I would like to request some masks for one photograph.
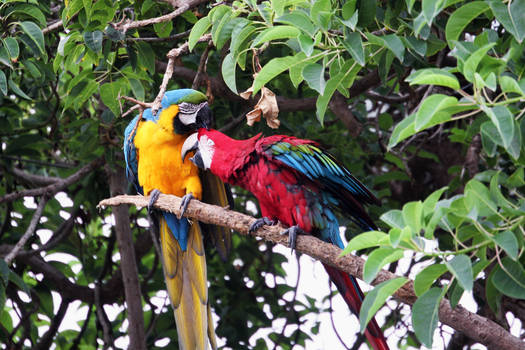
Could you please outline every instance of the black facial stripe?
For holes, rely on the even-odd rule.
[[[174,129],[177,134],[185,134],[190,132],[196,129],[197,127],[195,123],[194,123],[187,125],[183,124],[180,119],[176,115],[173,119],[173,125]]]

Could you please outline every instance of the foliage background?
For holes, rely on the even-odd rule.
[[[30,221],[40,222],[30,239],[11,264],[0,263],[0,337],[3,348],[107,348],[127,332],[126,308],[110,322],[103,305],[124,305],[119,248],[110,210],[99,212],[95,205],[110,194],[110,180],[122,165],[122,133],[129,120],[118,117],[132,106],[119,97],[125,95],[153,102],[165,74],[168,51],[188,41],[191,51],[177,57],[168,89],[197,85],[210,96],[217,125],[235,138],[246,138],[259,132],[288,134],[316,140],[340,160],[382,199],[382,207],[369,208],[385,233],[366,233],[351,241],[348,250],[369,255],[364,279],[370,283],[381,266],[416,279],[416,293],[423,300],[409,316],[394,301],[384,308],[386,334],[399,334],[397,348],[431,346],[433,335],[439,336],[436,306],[445,295],[455,305],[465,290],[474,297],[476,311],[522,338],[525,313],[525,272],[523,267],[524,159],[523,149],[524,75],[525,2],[521,1],[371,1],[367,0],[329,1],[276,0],[272,1],[151,1],[70,0],[63,3],[54,1],[2,1],[0,5],[1,36],[0,55],[0,211],[0,253],[6,257],[25,232],[34,231]],[[218,318],[217,334],[233,349],[299,348],[318,333],[319,323],[304,323],[305,318],[323,311],[312,301],[306,303],[282,295],[298,288],[277,277],[272,288],[266,282],[268,276],[282,277],[287,256],[262,247],[263,242],[234,236],[233,253],[225,264],[212,249],[207,249],[211,301]],[[164,288],[161,269],[141,212],[129,210],[143,304],[147,347],[152,349],[157,340],[170,337],[169,349],[177,346],[172,310],[159,307],[158,291]],[[246,101],[235,94],[253,85],[255,93],[264,85],[277,95],[281,125],[276,131],[259,122],[252,128],[244,126],[244,114],[251,110],[257,99]],[[90,311],[77,330],[57,331],[68,313],[74,313],[79,301]],[[450,349],[476,346],[467,337],[448,328],[445,342]],[[253,200],[250,194],[236,188],[236,208],[244,211]],[[162,23],[150,21],[178,9],[188,9]],[[380,305],[391,283],[369,297]],[[358,232],[344,218],[347,240]],[[285,319],[287,329],[270,329],[276,319]],[[212,46],[196,39],[211,32]],[[408,260],[408,269],[397,268],[402,255]],[[269,328],[268,338],[254,333],[261,328]],[[358,348],[365,340],[358,335],[352,348]],[[199,69],[202,55],[207,57],[206,70]],[[61,296],[59,306],[52,303],[56,294]]]

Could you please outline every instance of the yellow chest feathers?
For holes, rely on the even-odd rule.
[[[141,121],[137,129],[134,141],[135,147],[137,148],[138,164],[138,177],[140,185],[143,187],[145,196],[152,190],[157,189],[163,193],[182,196],[190,192],[197,198],[201,198],[201,187],[197,167],[190,161],[182,162],[180,152],[187,135],[178,135],[173,132],[172,118],[165,117],[169,109],[162,112],[157,123],[150,121]]]

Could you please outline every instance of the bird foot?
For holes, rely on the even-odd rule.
[[[181,219],[185,212],[191,200],[195,198],[192,193],[188,193],[182,197],[182,199],[180,207],[180,215],[176,216],[179,218],[177,219]]]
[[[281,231],[281,235],[288,234],[289,238],[288,242],[292,252],[292,254],[296,247],[296,243],[297,235],[300,234],[306,234],[306,232],[301,229],[298,225],[295,225],[290,227],[282,232]]]
[[[253,222],[250,226],[249,230],[249,234],[252,234],[261,227],[265,225],[272,226],[276,224],[277,222],[268,218],[269,217],[262,217]]]
[[[161,194],[160,190],[157,189],[153,189],[150,193],[149,198],[150,196],[150,199],[147,207],[148,215],[149,216],[151,216],[152,212],[153,211],[155,202],[158,200],[160,194]]]

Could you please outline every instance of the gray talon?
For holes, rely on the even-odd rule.
[[[153,189],[150,193],[150,198],[147,209],[148,211],[148,215],[152,216],[151,215],[151,214],[154,208],[154,206],[153,206],[158,199],[160,194],[161,194],[160,190],[156,189]]]
[[[185,212],[191,200],[195,198],[192,193],[188,193],[182,197],[182,199],[180,207],[180,214],[177,219],[181,219]]]
[[[295,225],[290,227],[281,233],[282,234],[288,234],[289,238],[289,245],[293,253],[296,247],[296,242],[298,233],[299,234],[305,234],[305,232],[297,225]]]
[[[272,226],[276,224],[276,221],[271,220],[267,217],[262,217],[253,222],[250,226],[249,230],[249,234],[251,234],[257,230],[264,225]]]

